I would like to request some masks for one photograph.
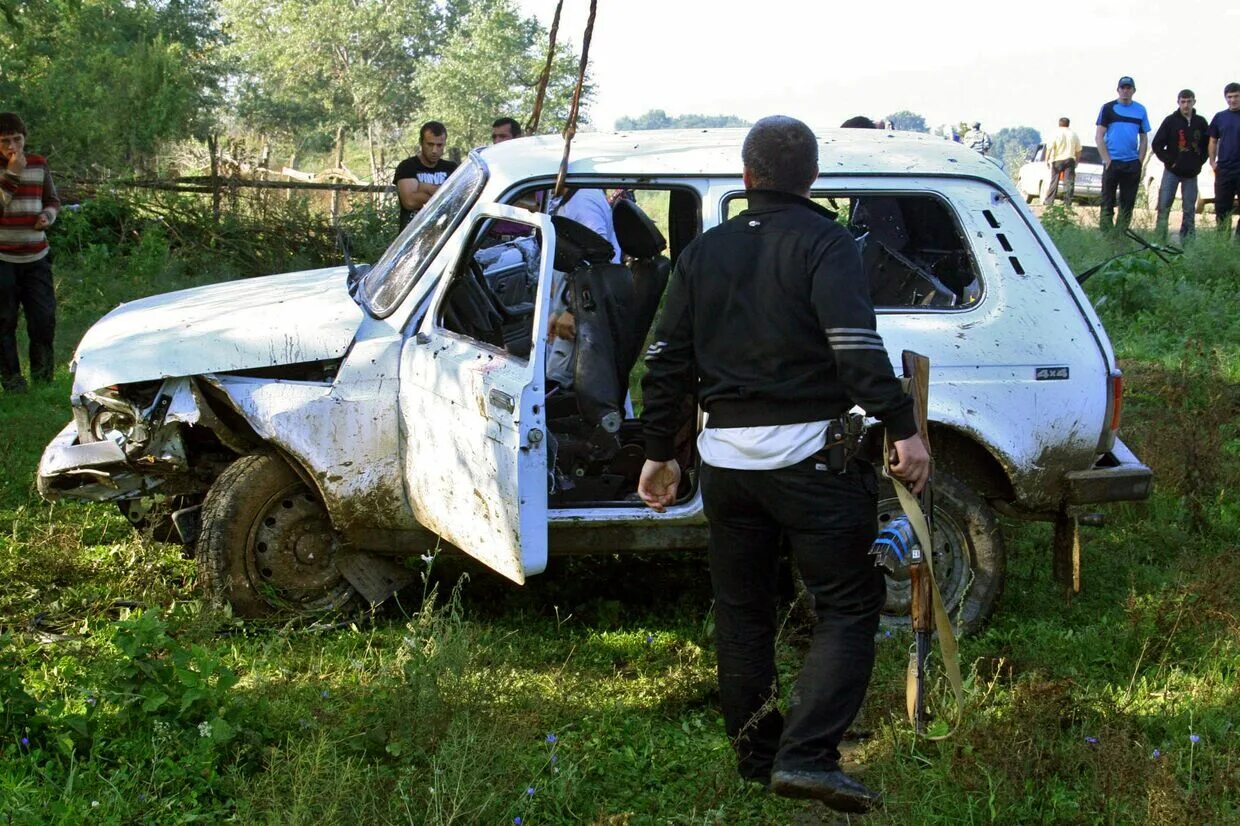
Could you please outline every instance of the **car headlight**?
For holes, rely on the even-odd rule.
[[[150,437],[149,429],[137,409],[126,401],[99,393],[86,393],[86,398],[97,405],[89,420],[89,431],[96,441],[110,440],[130,453],[143,449],[149,441]]]

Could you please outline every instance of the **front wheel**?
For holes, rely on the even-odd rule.
[[[357,592],[335,565],[342,548],[324,506],[286,461],[273,454],[252,454],[236,460],[215,481],[208,493],[202,511],[202,525],[196,552],[199,575],[208,598],[217,603],[228,603],[238,617],[261,617],[281,612],[309,615],[346,610],[357,601]]]
[[[936,472],[933,479],[933,566],[944,604],[958,634],[979,630],[995,609],[1003,588],[1005,565],[1005,548],[995,512],[974,492],[949,474]],[[910,587],[907,579],[887,576],[887,600],[883,610],[883,622],[890,625],[908,625],[910,621]],[[904,515],[889,481],[880,490],[878,513],[879,529]]]

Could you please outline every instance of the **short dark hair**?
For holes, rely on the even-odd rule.
[[[1058,122],[1060,127],[1066,127],[1070,126],[1070,119],[1066,117],[1061,117]]]
[[[1177,99],[1182,98],[1188,98],[1195,99],[1195,94],[1192,90],[1188,89],[1183,89],[1177,94]]]
[[[492,125],[493,129],[505,126],[510,127],[511,134],[514,138],[522,136],[522,128],[519,122],[510,117],[502,117],[495,120]]]
[[[812,130],[805,123],[787,116],[777,115],[763,118],[755,123],[745,138],[742,148],[742,161],[755,188],[769,189],[797,194],[806,192],[818,175],[818,141]]]
[[[446,136],[447,130],[445,126],[441,122],[435,121],[427,121],[421,127],[419,131],[419,141],[423,140],[428,131],[435,137]]]
[[[20,116],[13,112],[0,112],[0,134],[16,134],[27,135],[26,127]]]
[[[1240,92],[1240,83],[1233,82],[1227,84],[1224,89],[1224,95],[1233,93]]]
[[[841,124],[841,128],[857,128],[874,129],[876,127],[873,121],[867,117],[863,116],[855,116],[845,121]]]

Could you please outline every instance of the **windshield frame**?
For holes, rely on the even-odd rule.
[[[358,293],[363,310],[378,319],[387,318],[396,310],[422,278],[428,268],[477,202],[489,179],[489,169],[478,153],[474,150],[450,176],[423,208],[417,212],[375,265],[363,276]]]

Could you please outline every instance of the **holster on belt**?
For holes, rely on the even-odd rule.
[[[840,417],[828,420],[824,447],[813,455],[816,462],[823,464],[832,472],[839,474],[844,473],[849,462],[858,455],[864,431],[864,418],[859,414],[847,413]]]

